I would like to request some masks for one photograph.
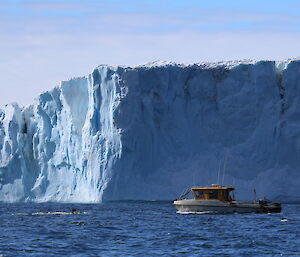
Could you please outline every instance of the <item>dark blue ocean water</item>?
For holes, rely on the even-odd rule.
[[[115,202],[100,204],[59,204],[55,203],[35,204],[30,203],[24,204],[0,204],[0,256],[204,256],[300,256],[300,205],[283,205],[283,214],[229,214],[225,215],[193,214],[185,215],[177,214],[170,202]],[[80,213],[76,215],[12,215],[18,213],[52,212],[57,211],[69,211],[75,207]],[[288,219],[283,222],[283,217]]]

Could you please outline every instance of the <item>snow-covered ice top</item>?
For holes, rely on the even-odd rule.
[[[205,185],[216,183],[220,166],[223,183],[236,186],[240,197],[249,199],[253,188],[262,196],[284,200],[300,200],[300,195],[297,189],[300,185],[299,173],[300,161],[300,62],[297,58],[283,61],[254,61],[250,60],[212,63],[184,64],[159,61],[133,67],[100,65],[87,76],[64,81],[51,90],[41,93],[32,105],[21,108],[16,104],[9,104],[0,111],[0,201],[53,201],[76,202],[98,202],[104,200],[139,199],[174,199],[185,188],[194,184]]]

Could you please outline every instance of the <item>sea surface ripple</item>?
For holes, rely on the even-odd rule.
[[[98,204],[69,204],[47,203],[40,204],[34,203],[0,204],[0,256],[119,256],[257,256],[300,256],[300,204],[283,204],[283,213],[275,214],[229,214],[225,215],[207,214],[177,214],[170,202],[141,202],[129,201],[127,202],[114,202]],[[77,208],[78,214],[71,215],[51,214],[60,211],[70,212],[73,208]]]

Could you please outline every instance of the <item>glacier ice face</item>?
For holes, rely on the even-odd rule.
[[[169,63],[156,63],[135,67],[116,67],[101,65],[86,77],[71,79],[40,95],[33,105],[21,108],[16,104],[7,105],[0,112],[0,201],[33,201],[98,202],[104,200],[143,199],[174,199],[185,188],[194,184],[203,185],[217,182],[218,170],[221,169],[220,182],[237,186],[239,198],[250,198],[252,189],[256,188],[258,194],[283,200],[300,201],[300,194],[297,189],[300,185],[299,167],[300,163],[300,60],[280,62],[266,61],[256,62],[252,61],[188,65]]]

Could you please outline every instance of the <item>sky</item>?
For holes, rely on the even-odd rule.
[[[40,93],[58,85],[60,81],[89,74],[98,64],[124,65],[133,66],[159,60],[189,63],[244,59],[267,59],[278,60],[300,56],[300,0],[294,0],[195,0],[48,0],[8,0],[0,0],[0,108],[10,102],[18,102],[21,106],[31,104]]]

